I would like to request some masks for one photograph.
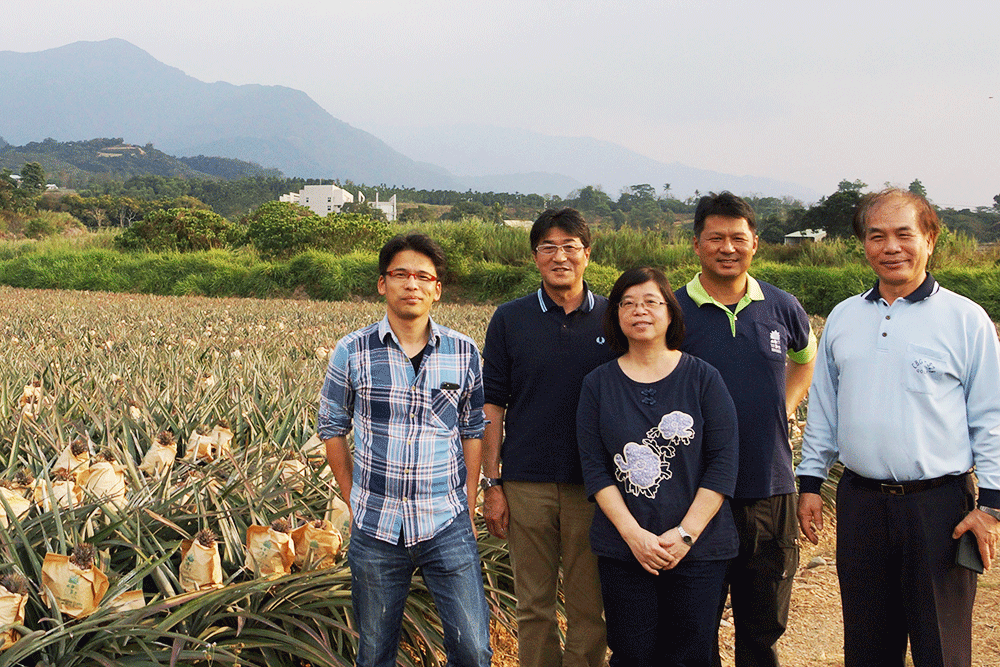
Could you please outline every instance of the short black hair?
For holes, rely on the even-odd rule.
[[[756,233],[756,217],[753,208],[743,199],[727,191],[723,191],[718,194],[714,193],[701,197],[697,205],[694,218],[693,233],[695,237],[699,237],[704,228],[705,220],[712,215],[716,215],[728,218],[742,218],[746,220],[751,231]]]
[[[575,209],[568,207],[558,209],[548,209],[541,213],[532,226],[529,238],[532,253],[540,241],[551,228],[559,228],[568,234],[579,238],[584,247],[591,247],[591,237],[589,228],[581,213]]]
[[[685,329],[682,309],[665,274],[661,270],[650,267],[640,267],[627,270],[617,279],[608,297],[609,301],[604,320],[604,329],[611,348],[616,354],[623,354],[628,351],[629,342],[621,328],[619,320],[619,305],[626,290],[634,286],[651,281],[657,285],[665,300],[670,319],[665,338],[667,349],[678,350],[684,339]]]
[[[384,275],[397,254],[405,250],[411,250],[425,256],[433,262],[440,281],[446,269],[446,258],[443,250],[434,240],[422,233],[411,232],[405,235],[398,235],[388,240],[379,252],[379,276]]]

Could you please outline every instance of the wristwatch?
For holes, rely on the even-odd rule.
[[[1000,509],[989,507],[983,505],[979,505],[978,509],[994,518],[995,520],[1000,521]]]
[[[693,546],[695,540],[692,535],[687,532],[681,525],[677,525],[677,530],[682,539],[683,542],[689,547]]]
[[[493,478],[485,477],[480,480],[480,485],[482,490],[484,491],[495,486],[502,486],[502,480],[499,478]]]

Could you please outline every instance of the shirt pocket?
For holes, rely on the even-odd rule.
[[[906,379],[905,384],[908,391],[921,394],[935,394],[940,392],[948,372],[947,355],[941,351],[911,343],[907,345],[904,361],[905,365],[903,372]]]
[[[761,354],[766,358],[775,361],[784,361],[787,354],[788,337],[788,332],[786,328],[780,324],[774,323],[769,324],[760,322],[755,322],[755,330],[757,338],[757,346]]]
[[[437,426],[448,429],[452,429],[457,427],[458,417],[458,410],[460,394],[460,389],[442,389],[436,388],[430,390],[430,414],[431,418]]]

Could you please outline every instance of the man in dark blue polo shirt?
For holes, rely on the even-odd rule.
[[[590,549],[588,536],[595,509],[585,493],[576,436],[576,411],[584,375],[614,356],[604,337],[602,322],[608,299],[591,293],[583,279],[590,255],[590,231],[579,212],[568,208],[544,211],[530,230],[532,254],[543,279],[538,291],[500,306],[489,324],[484,347],[484,378],[486,426],[483,456],[484,513],[490,534],[508,540],[517,599],[519,665],[534,667],[602,667],[606,661],[607,645],[596,559]],[[567,624],[565,646],[561,646],[556,611],[560,567],[563,572],[563,589]]]
[[[758,246],[754,210],[742,199],[726,191],[701,198],[695,214],[693,247],[701,262],[701,272],[675,293],[684,312],[686,335],[682,350],[707,361],[719,370],[736,405],[740,440],[739,473],[731,505],[740,539],[740,554],[731,562],[728,579],[736,631],[735,667],[776,667],[779,663],[775,644],[786,628],[793,577],[798,564],[797,505],[787,422],[809,389],[817,346],[806,314],[794,296],[748,275],[749,266]],[[720,620],[725,601],[725,593],[720,605]]]

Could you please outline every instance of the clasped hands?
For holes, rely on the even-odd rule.
[[[673,569],[687,554],[690,548],[682,539],[676,528],[671,529],[659,535],[653,533],[643,528],[639,527],[627,536],[623,536],[633,554],[644,569],[654,575],[658,575],[660,571]]]

